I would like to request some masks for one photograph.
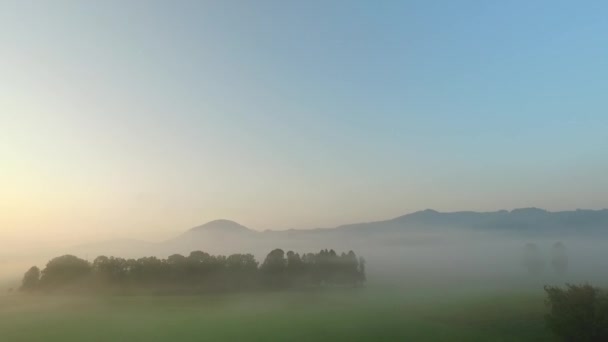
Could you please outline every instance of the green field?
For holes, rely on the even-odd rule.
[[[542,293],[514,292],[509,294],[494,292],[459,294],[442,291],[411,291],[368,287],[363,289],[350,290],[338,289],[309,292],[256,293],[194,296],[32,296],[14,295],[0,296],[0,341],[7,341],[276,341],[539,341],[552,341],[551,335],[545,330],[543,318],[545,310]]]

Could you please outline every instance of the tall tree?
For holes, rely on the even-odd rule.
[[[298,286],[302,285],[306,282],[305,270],[306,272],[305,266],[299,254],[292,251],[287,251],[287,258],[286,273],[288,278],[291,285]]]
[[[260,269],[263,274],[266,285],[274,288],[283,287],[286,285],[285,268],[286,270],[287,261],[285,257],[285,252],[281,249],[274,249],[267,255]]]
[[[46,286],[50,287],[66,285],[74,282],[79,279],[83,278],[91,272],[92,268],[89,262],[72,255],[65,255],[53,259],[47,263],[46,267],[42,272],[40,282]]]
[[[35,266],[33,266],[25,273],[22,281],[21,290],[25,291],[29,291],[34,290],[38,287],[40,279],[40,275],[41,273],[39,268]]]
[[[114,283],[122,282],[127,276],[129,270],[129,266],[126,260],[121,258],[110,257],[102,256],[98,256],[93,262],[92,266],[93,270],[98,277],[102,280],[106,282],[116,282]]]
[[[359,258],[358,269],[358,277],[359,283],[362,283],[366,281],[366,262],[364,258],[362,257]]]
[[[285,270],[286,264],[287,262],[285,258],[285,252],[281,249],[274,249],[267,255],[260,269],[266,273],[273,274],[282,274]]]

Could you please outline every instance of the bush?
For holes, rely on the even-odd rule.
[[[548,296],[547,300],[547,304],[550,308],[550,312],[546,317],[548,327],[559,337],[564,341],[588,342],[591,341],[608,341],[608,293],[598,288],[593,287],[589,284],[579,285],[573,285],[567,284],[565,289],[558,287],[545,286],[545,290]]]

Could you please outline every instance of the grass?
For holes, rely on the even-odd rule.
[[[410,291],[370,287],[356,290],[329,290],[314,292],[295,292],[184,296],[110,296],[106,297],[84,296],[31,296],[13,295],[0,297],[0,340],[17,342],[22,341],[246,341],[504,341],[553,341],[544,326],[543,315],[545,310],[542,293],[449,293],[438,291]]]

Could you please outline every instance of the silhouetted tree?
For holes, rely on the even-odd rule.
[[[161,282],[165,276],[164,272],[163,261],[153,256],[151,257],[146,257],[140,258],[134,261],[132,267],[132,274],[134,281],[144,284],[150,285]]]
[[[362,257],[359,258],[358,269],[358,279],[359,283],[362,283],[366,281],[367,280],[366,275],[366,262],[364,258]]]
[[[545,266],[545,262],[542,257],[537,245],[533,243],[527,243],[524,248],[524,260],[523,262],[529,273],[537,275],[541,273]]]
[[[285,269],[286,269],[287,261],[285,257],[285,252],[281,249],[274,249],[267,255],[260,269],[263,274],[266,285],[271,287],[276,288],[282,287],[286,285]]]
[[[167,271],[165,276],[167,281],[184,283],[188,275],[187,270],[188,270],[187,259],[186,257],[180,254],[173,254],[168,257],[165,262],[166,267]]]
[[[239,273],[245,272],[250,273],[257,271],[258,263],[252,254],[234,254],[226,258],[226,264],[227,270],[232,272]]]
[[[238,288],[236,289],[250,288],[254,287],[257,280],[258,263],[252,254],[233,254],[226,258],[225,262],[226,268],[226,275],[224,280],[226,288]]]
[[[281,249],[274,249],[267,255],[261,267],[262,271],[269,274],[280,274],[284,273],[286,267],[287,261],[285,258],[285,252]]]
[[[347,254],[343,254],[341,258],[343,260],[345,279],[345,281],[349,283],[354,285],[358,284],[361,280],[361,275],[359,274],[360,270],[360,264],[358,259],[355,253],[351,249]]]
[[[22,281],[21,290],[25,291],[29,291],[34,290],[38,287],[40,279],[40,275],[41,273],[38,267],[34,266],[33,266],[25,273]]]
[[[292,251],[288,251],[287,255],[286,274],[289,279],[290,284],[293,286],[299,286],[306,285],[307,283],[306,267],[302,259],[299,254]]]
[[[583,285],[572,285],[568,284],[565,289],[546,286],[545,290],[548,296],[547,303],[550,308],[550,312],[546,317],[548,327],[559,337],[564,341],[573,342],[585,342],[608,341],[608,295],[606,292],[587,284]]]
[[[194,279],[201,279],[208,275],[212,271],[213,265],[213,257],[207,253],[202,251],[192,251],[187,258],[187,264],[188,270]]]
[[[557,242],[552,246],[551,253],[551,264],[555,272],[559,274],[564,274],[567,270],[568,264],[568,260],[566,248],[563,243]]]
[[[77,280],[81,279],[90,274],[92,267],[87,261],[72,255],[65,255],[50,260],[43,271],[40,280],[41,285],[48,287],[53,287],[65,285],[76,282]]]
[[[93,261],[93,270],[98,277],[103,281],[116,283],[121,282],[125,280],[128,274],[129,270],[129,265],[125,259],[112,257],[100,256]]]

